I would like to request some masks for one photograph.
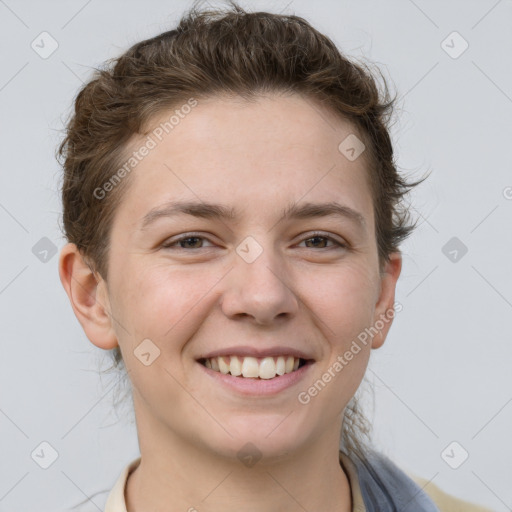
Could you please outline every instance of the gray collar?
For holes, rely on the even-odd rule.
[[[356,467],[361,492],[367,512],[440,512],[438,508],[421,488],[385,455],[373,450],[367,450],[364,460],[356,455],[349,457]]]

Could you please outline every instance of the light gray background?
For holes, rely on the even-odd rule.
[[[302,15],[333,39],[346,54],[376,62],[403,97],[393,132],[399,167],[415,180],[432,168],[432,177],[410,196],[421,226],[403,246],[404,264],[396,299],[403,304],[384,347],[373,353],[367,378],[375,387],[375,414],[367,403],[377,445],[407,471],[422,475],[447,491],[499,511],[512,510],[512,396],[510,319],[512,311],[511,232],[512,210],[512,69],[512,1],[333,1],[240,1],[246,8]],[[138,455],[136,432],[127,415],[119,420],[112,411],[113,379],[99,377],[95,371],[105,354],[89,342],[76,319],[57,275],[58,253],[42,263],[31,250],[45,236],[59,249],[66,243],[60,235],[59,168],[53,156],[72,101],[82,81],[90,78],[91,68],[127,49],[133,43],[171,28],[190,3],[186,1],[30,1],[0,0],[0,142],[1,146],[0,219],[2,242],[0,254],[1,368],[0,430],[1,434],[0,511],[58,511],[113,485],[123,467]],[[42,31],[48,31],[60,46],[48,59],[42,59],[30,46]],[[440,455],[455,440],[469,453],[469,458],[455,471]],[[58,459],[45,471],[30,456],[44,440],[58,452]],[[440,44],[455,30],[469,43],[469,48],[457,58],[450,57]],[[454,236],[469,249],[456,263],[450,260],[441,249]],[[461,48],[460,41],[447,39],[454,52]],[[105,499],[94,499],[100,511]]]

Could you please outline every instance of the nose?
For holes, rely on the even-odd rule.
[[[290,281],[290,274],[286,272],[285,266],[270,249],[265,249],[255,261],[249,263],[239,256],[235,256],[235,268],[229,273],[221,304],[224,314],[231,319],[250,319],[253,323],[261,325],[271,325],[277,322],[294,317],[297,313],[299,304],[298,299],[294,291],[294,283]]]

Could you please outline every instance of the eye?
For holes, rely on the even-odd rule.
[[[165,242],[160,246],[163,248],[169,249],[186,250],[188,249],[195,250],[214,246],[207,238],[194,233],[191,233]],[[347,249],[348,245],[339,241],[335,238],[321,232],[314,233],[301,241],[300,243],[306,243],[306,248],[319,249]],[[210,246],[204,246],[205,241],[211,244]],[[332,245],[327,245],[330,241]]]
[[[308,237],[304,239],[301,243],[303,242],[307,243],[312,241],[313,244],[320,244],[318,245],[311,245],[306,247],[309,248],[321,249],[338,248],[347,248],[348,246],[331,236],[326,235],[322,233],[313,233],[313,235]],[[330,241],[335,245],[328,246],[326,245]]]
[[[164,248],[174,248],[178,244],[180,246],[175,248],[179,249],[198,249],[203,248],[202,241],[208,240],[206,238],[195,234],[187,234],[187,235],[180,237],[176,239],[165,242],[161,247]]]

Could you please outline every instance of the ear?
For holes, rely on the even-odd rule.
[[[98,279],[82,257],[75,244],[69,243],[62,248],[59,259],[59,274],[61,282],[69,298],[71,305],[76,316],[89,340],[98,347],[106,350],[115,348],[118,343],[111,321],[110,308],[106,283],[97,273]]]
[[[395,313],[394,305],[396,284],[401,271],[402,263],[402,259],[400,251],[391,254],[389,259],[380,275],[380,293],[376,304],[374,317],[372,325],[377,331],[372,340],[372,349],[380,348],[384,343],[392,323]]]

